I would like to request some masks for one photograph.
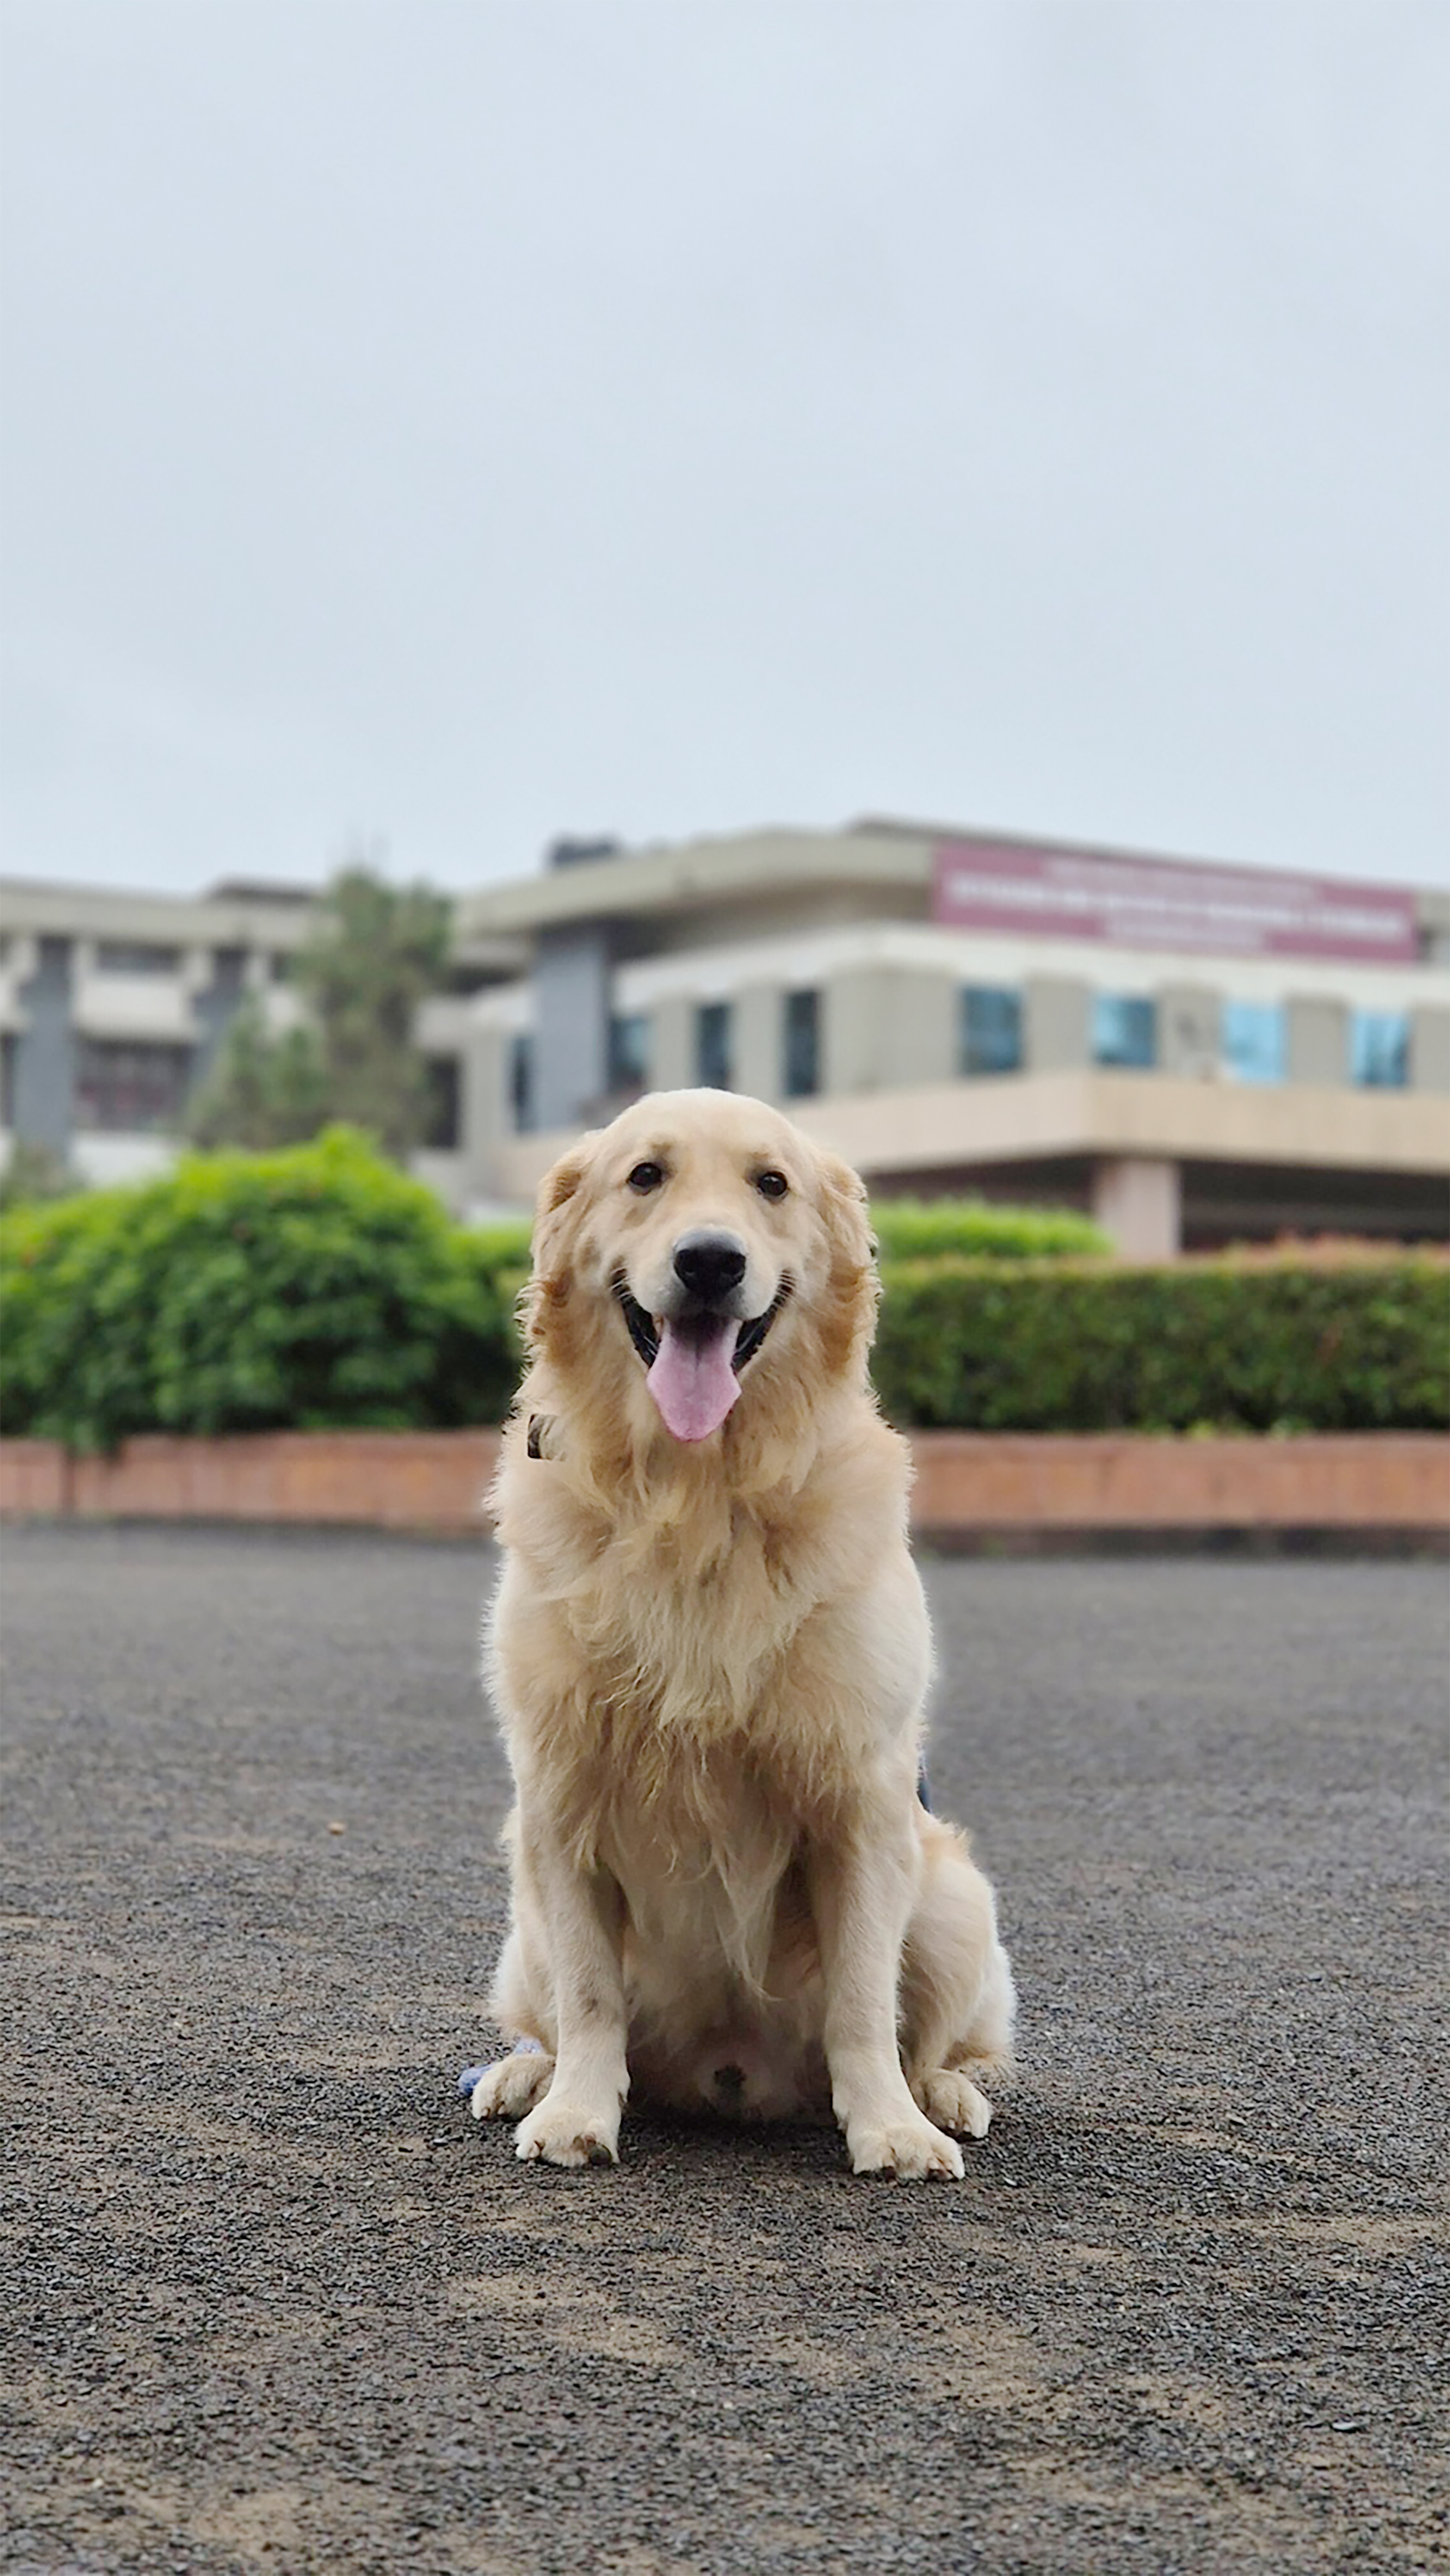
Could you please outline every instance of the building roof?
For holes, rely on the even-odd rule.
[[[922,890],[930,883],[932,844],[916,837],[862,830],[830,833],[772,827],[758,832],[631,849],[478,890],[458,899],[459,937],[537,931],[581,920],[699,909],[752,897],[846,885]]]
[[[305,934],[311,891],[224,883],[197,897],[6,876],[0,878],[0,909],[8,931],[83,939],[148,940],[180,946],[198,945],[295,947]]]
[[[1272,875],[1308,884],[1303,870],[1268,871],[1235,863],[1201,861],[995,831],[868,817],[832,832],[782,827],[631,849],[602,848],[599,856],[474,891],[458,899],[457,929],[460,942],[500,935],[528,936],[586,921],[696,912],[749,902],[776,903],[835,892],[897,895],[906,912],[919,915],[929,896],[938,851],[1006,853],[1115,862],[1129,868],[1237,878],[1262,887]],[[1424,928],[1442,937],[1450,930],[1450,896],[1437,889],[1404,887]]]

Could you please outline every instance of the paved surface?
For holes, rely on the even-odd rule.
[[[958,2188],[853,2183],[824,2133],[745,2137],[628,2123],[622,2169],[573,2177],[523,2168],[453,2100],[454,2072],[485,2040],[477,2003],[500,1921],[501,1768],[470,1674],[485,1569],[476,1551],[373,1540],[33,1529],[6,1540],[9,1923],[22,2007],[2,2068],[7,2101],[8,2569],[24,2571],[546,2571],[1043,2570],[1384,2571],[1444,2565],[1432,2408],[1444,2361],[1432,2272],[1444,2112],[1431,2090],[1445,1704],[1444,1570],[1407,1564],[983,1563],[929,1569],[949,1677],[933,1751],[938,1804],[969,1817],[999,1886],[1025,2000],[1022,2080]]]

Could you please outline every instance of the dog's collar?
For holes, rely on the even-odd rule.
[[[528,1420],[526,1439],[526,1453],[531,1460],[547,1459],[557,1454],[553,1444],[556,1424],[553,1418],[534,1413]]]

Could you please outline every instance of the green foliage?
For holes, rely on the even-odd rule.
[[[516,1364],[504,1292],[426,1187],[397,1173],[348,1130],[331,1130],[314,1145],[264,1156],[189,1157],[164,1179],[16,1213],[0,1221],[0,1302],[4,1302],[6,1430],[59,1439],[76,1448],[105,1448],[138,1431],[209,1434],[279,1427],[446,1427],[497,1421],[510,1399]]]
[[[187,1134],[197,1145],[240,1145],[257,1150],[303,1141],[331,1122],[346,1122],[373,1135],[386,1153],[401,1161],[424,1140],[430,1106],[427,1064],[412,1035],[418,1005],[442,980],[451,941],[451,909],[446,899],[422,885],[397,888],[363,865],[341,870],[322,899],[309,940],[293,959],[290,980],[309,1012],[304,1024],[274,1037],[255,1001],[239,1010],[187,1117]]]
[[[988,1260],[1086,1257],[1110,1252],[1110,1238],[1089,1218],[1069,1210],[1005,1206],[976,1200],[891,1198],[872,1203],[871,1216],[883,1261],[900,1261],[956,1254]]]
[[[1028,1259],[1107,1254],[1110,1240],[1093,1221],[1070,1210],[1007,1207],[975,1200],[893,1198],[872,1203],[871,1220],[883,1260],[901,1260],[955,1253],[983,1259]],[[532,1224],[526,1217],[496,1220],[471,1232],[500,1268],[528,1268]]]
[[[873,1372],[887,1414],[901,1425],[999,1431],[1361,1430],[1439,1428],[1450,1419],[1450,1269],[1431,1255],[1370,1259],[1330,1266],[1290,1254],[1276,1260],[1212,1259],[1142,1270],[1073,1263],[1039,1265],[944,1260],[889,1264]]]
[[[6,1429],[94,1449],[155,1429],[206,1434],[284,1427],[445,1427],[497,1421],[508,1406],[521,1357],[511,1309],[527,1268],[528,1225],[522,1220],[459,1229],[424,1186],[403,1176],[353,1131],[334,1129],[313,1144],[267,1154],[190,1157],[162,1180],[14,1208],[0,1220],[0,1315],[4,1328]],[[1107,1262],[945,1255],[888,1262],[874,1373],[888,1414],[900,1424],[1018,1431],[1434,1428],[1450,1419],[1450,1269],[1432,1254],[1230,1257],[1153,1269],[1120,1269]]]
[[[49,1203],[78,1191],[83,1185],[57,1152],[46,1146],[16,1142],[0,1179],[0,1212],[22,1206]]]
[[[531,1258],[532,1222],[527,1216],[500,1218],[467,1228],[468,1240],[476,1256],[487,1268],[499,1272],[528,1272]]]
[[[188,1105],[186,1128],[192,1142],[203,1149],[227,1145],[258,1152],[308,1141],[328,1124],[329,1083],[318,1032],[307,1023],[275,1036],[269,1033],[258,1001],[249,995],[234,1015],[210,1073]]]

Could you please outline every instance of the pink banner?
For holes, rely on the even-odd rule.
[[[1034,846],[975,839],[942,843],[935,853],[934,918],[945,926],[1090,940],[1128,947],[1412,964],[1419,954],[1414,894],[1400,887],[1116,856],[1049,845]]]

